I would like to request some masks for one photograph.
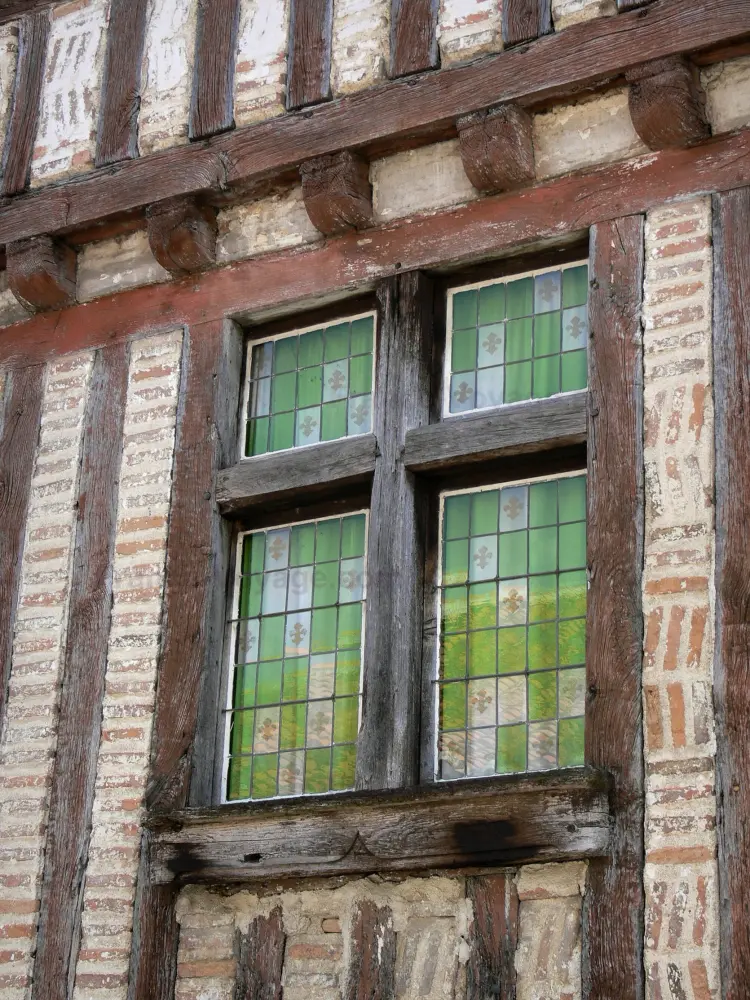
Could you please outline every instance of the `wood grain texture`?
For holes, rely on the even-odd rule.
[[[750,311],[747,298],[750,289],[750,190],[746,188],[714,197],[714,385],[716,464],[716,639],[714,677],[717,753],[717,813],[719,856],[720,955],[723,1000],[738,1000],[746,995],[750,968],[750,929],[747,918],[747,888],[750,877],[750,795],[747,784],[750,761],[750,543],[747,527],[747,491],[750,486],[748,443],[750,439],[750,368]]]
[[[73,547],[62,687],[57,725],[57,743],[51,790],[32,993],[32,1000],[72,1000],[80,937],[85,877],[91,830],[112,602],[112,563],[114,555],[122,436],[128,377],[128,345],[106,347],[95,356],[87,403],[81,453],[77,522]]]
[[[240,6],[240,0],[199,0],[193,91],[189,122],[189,138],[196,139],[207,137],[233,128],[234,79]]]
[[[702,140],[710,135],[710,127],[705,115],[705,95],[700,83],[699,71],[684,58],[674,57],[645,64],[627,72],[626,77],[629,84],[629,108],[634,127],[639,136],[651,150],[685,146]]]
[[[213,207],[199,203],[193,198],[189,196],[162,201],[149,208],[147,214],[147,229],[150,248],[158,262],[173,275],[181,276],[208,268],[216,263],[217,213]]]
[[[395,994],[396,938],[391,908],[387,906],[378,906],[372,899],[357,902],[352,919],[350,959],[346,985],[343,994],[345,1000],[392,1000]]]
[[[644,917],[644,793],[641,686],[643,624],[641,588],[644,520],[643,447],[643,358],[641,318],[644,259],[644,217],[633,216],[595,226],[591,232],[589,320],[590,332],[589,361],[590,414],[588,440],[588,566],[586,752],[587,764],[610,769],[614,776],[612,799],[614,823],[610,858],[589,864],[582,936],[584,996],[639,1000],[644,996],[643,965]]]
[[[286,940],[281,907],[276,906],[267,917],[259,916],[252,919],[246,934],[239,934],[236,950],[238,957],[234,1000],[281,1000],[283,994],[282,979]]]
[[[111,0],[107,30],[107,46],[101,97],[95,162],[98,167],[138,156],[138,117],[140,106],[141,72],[143,57],[148,0]]]
[[[516,979],[515,960],[518,938],[519,900],[513,875],[509,873],[489,876],[477,876],[466,879],[466,894],[473,906],[473,919],[470,929],[470,953],[467,965],[467,1000],[485,1000],[489,997],[496,997],[500,1000],[516,1000]]]
[[[643,7],[654,1],[652,0],[617,0],[617,8],[619,13],[623,13],[640,7]]]
[[[466,65],[369,89],[308,110],[298,115],[285,115],[200,142],[190,144],[122,164],[115,174],[104,168],[69,184],[50,186],[0,207],[0,244],[37,234],[81,227],[103,217],[146,205],[170,197],[254,181],[283,173],[308,159],[350,148],[368,157],[452,135],[455,118],[503,102],[540,102],[614,76],[643,61],[684,53],[742,38],[750,32],[750,10],[742,0],[712,0],[710,7],[695,0],[656,0],[651,6],[612,18],[596,18],[524,46]]]
[[[606,855],[609,844],[609,777],[602,772],[581,768],[553,774],[502,777],[437,783],[396,790],[341,793],[335,796],[312,796],[293,801],[227,805],[204,809],[188,809],[150,817],[150,874],[155,885],[169,883],[249,882],[285,878],[421,871],[441,867],[462,868],[527,861],[549,861]]]
[[[2,404],[2,424],[0,428],[0,545],[0,730],[3,725],[10,675],[14,626],[20,583],[25,530],[44,390],[44,366],[35,366],[7,373]]]
[[[288,64],[289,77],[286,107],[290,110],[328,100],[331,95],[330,80],[333,16],[333,0],[291,0]]]
[[[3,196],[15,195],[25,190],[29,182],[31,162],[40,106],[49,31],[49,14],[43,10],[23,17],[20,23],[18,56],[10,117],[5,136],[2,184],[0,192]]]
[[[460,151],[463,167],[472,185],[482,192],[491,192],[509,190],[533,180],[535,171],[531,116],[521,106],[509,104],[484,112],[478,112],[458,119],[457,124]]]
[[[502,11],[502,36],[504,46],[508,47],[524,42],[528,42],[547,34],[553,31],[550,0],[503,0]]]
[[[301,165],[300,170],[305,208],[312,223],[319,231],[328,236],[336,235],[354,228],[363,228],[372,224],[372,189],[369,178],[369,164],[367,160],[349,151],[315,158]]]
[[[77,257],[73,249],[60,241],[45,235],[8,244],[6,251],[6,265],[9,288],[18,300],[32,312],[61,309],[74,303],[76,299],[76,279]]]
[[[174,1000],[179,939],[179,928],[175,913],[176,892],[173,885],[151,885],[148,872],[149,836],[144,832],[141,844],[141,853],[134,907],[133,931],[128,981],[127,1000]]]
[[[379,451],[373,479],[367,547],[367,619],[363,647],[363,684],[362,717],[357,754],[356,787],[370,789],[407,787],[417,783],[418,769],[419,696],[421,677],[425,502],[412,473],[402,464],[406,432],[429,421],[433,287],[429,278],[417,271],[390,279],[378,288],[380,311],[373,411]]]
[[[390,41],[390,61],[389,76],[395,78],[435,68],[439,65],[439,52],[437,38],[437,28],[439,8],[439,0],[391,0]]]

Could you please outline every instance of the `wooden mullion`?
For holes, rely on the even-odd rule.
[[[550,0],[503,0],[502,9],[502,34],[504,47],[509,47],[524,42],[529,42],[543,35],[549,34],[552,30],[551,4]]]
[[[234,128],[234,80],[240,7],[240,0],[200,0],[198,11],[198,21],[193,91],[189,122],[189,135],[191,139],[203,138]]]
[[[333,0],[291,0],[288,57],[289,75],[287,97],[287,108],[291,110],[330,99],[331,95],[330,79],[333,23]]]
[[[140,107],[141,70],[143,58],[148,0],[111,0],[107,33],[107,44],[96,152],[96,167],[103,166],[137,156],[138,118]]]
[[[41,11],[23,16],[20,25],[18,56],[10,117],[5,137],[1,195],[14,195],[24,191],[29,182],[32,156],[41,101],[44,69],[50,26],[48,11]]]
[[[439,63],[439,55],[437,35],[439,0],[391,0],[390,61],[390,77],[398,77],[437,67]]]
[[[641,583],[644,553],[643,408],[643,352],[641,314],[644,265],[644,217],[632,216],[594,226],[591,233],[589,319],[589,375],[590,409],[588,441],[588,564],[586,762],[610,770],[614,777],[612,796],[614,823],[610,858],[590,863],[584,905],[584,997],[640,1000],[644,995],[643,941],[644,937],[644,790],[641,686],[643,633]]]

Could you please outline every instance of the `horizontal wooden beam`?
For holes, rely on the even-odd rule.
[[[0,0],[0,25],[21,17],[25,15],[48,10],[65,1],[63,0]]]
[[[426,870],[437,867],[472,868],[492,865],[603,856],[608,851],[610,819],[608,800],[609,778],[604,772],[582,768],[527,777],[509,776],[417,786],[406,791],[358,792],[281,801],[185,810],[151,819],[150,872],[153,883],[247,882],[271,878],[344,875]]]
[[[371,156],[455,134],[455,118],[502,102],[541,102],[617,76],[643,61],[696,51],[743,38],[750,33],[750,6],[733,0],[714,0],[710,5],[686,0],[657,0],[649,6],[614,18],[597,18],[472,64],[398,80],[304,110],[120,165],[116,171],[102,168],[68,184],[53,186],[19,197],[0,208],[0,244],[36,234],[75,230],[100,218],[174,196],[243,184],[283,173],[310,158],[350,148]]]

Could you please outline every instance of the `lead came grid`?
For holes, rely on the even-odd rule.
[[[226,797],[231,800],[335,791],[353,788],[361,694],[361,652],[364,609],[366,518],[365,512],[244,534],[240,540],[240,567],[233,627],[234,675],[228,714],[228,765]]]
[[[248,390],[248,417],[244,452],[247,457],[370,432],[372,425],[372,406],[374,313],[326,326],[282,336],[252,346]]]
[[[442,779],[540,770],[583,764],[584,741],[586,570],[586,490],[584,474],[443,496],[440,631],[438,777]]]
[[[485,283],[450,292],[449,309],[451,324],[445,414],[455,414],[585,388],[587,383],[586,349],[588,337],[587,294],[588,286],[588,266],[584,263],[534,273],[506,281]]]

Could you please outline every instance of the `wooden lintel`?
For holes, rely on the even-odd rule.
[[[496,192],[513,189],[534,179],[534,156],[532,136],[532,118],[526,110],[516,104],[508,104],[486,111],[460,117],[457,122],[460,152],[464,169],[473,186],[483,192]]]
[[[687,146],[710,136],[710,127],[705,116],[705,96],[699,81],[698,71],[684,58],[677,57],[657,60],[637,66],[625,73],[629,85],[629,108],[635,130],[647,146],[653,150]]]
[[[242,804],[182,811],[150,817],[150,876],[153,883],[249,882],[271,878],[341,875],[427,870],[438,867],[466,868],[605,855],[608,849],[610,821],[608,800],[609,778],[604,772],[583,768],[525,777],[509,776],[440,783],[401,790],[308,797],[305,801]]]
[[[311,159],[301,165],[302,193],[307,214],[315,227],[326,236],[336,235],[351,229],[363,228],[372,224],[372,189],[369,178],[369,162],[350,150]]]
[[[8,244],[6,251],[7,270],[9,287],[17,299],[32,312],[60,309],[73,304],[76,299],[76,273],[77,259],[75,251],[67,245],[48,236],[40,236]]]
[[[205,269],[216,262],[216,248],[217,226],[215,208],[199,204],[192,197],[181,197],[158,203],[150,207],[147,213],[148,236],[151,249],[156,259],[166,270],[175,275],[182,275]]]

